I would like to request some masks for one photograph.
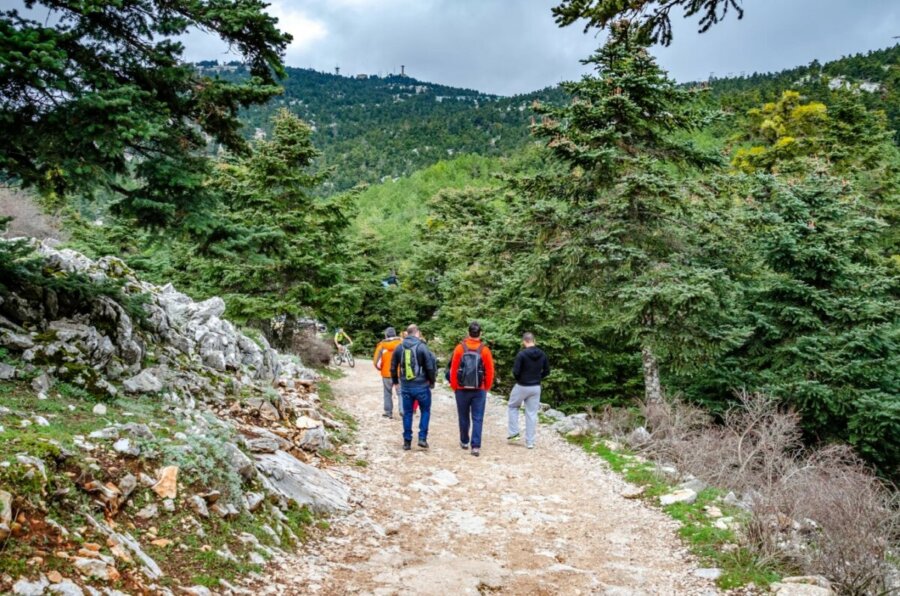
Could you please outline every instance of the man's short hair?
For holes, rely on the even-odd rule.
[[[468,330],[469,336],[473,338],[479,338],[481,334],[482,330],[481,325],[477,322],[474,321],[469,324]]]
[[[419,332],[419,327],[415,324],[411,324],[407,327],[406,331],[408,336],[418,336]]]
[[[384,332],[385,338],[389,338],[397,336],[395,328],[392,327],[388,327]]]
[[[533,333],[531,332],[525,332],[522,337],[522,341],[528,343],[534,343],[535,341],[535,337]]]

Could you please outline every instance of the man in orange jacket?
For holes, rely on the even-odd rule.
[[[481,325],[473,321],[469,326],[468,337],[457,346],[453,353],[450,368],[450,385],[455,390],[460,430],[460,447],[465,450],[471,446],[471,456],[480,456],[481,439],[487,392],[492,386],[494,378],[494,363],[490,350],[481,340]],[[471,427],[471,444],[470,441],[470,425]]]
[[[385,331],[385,339],[376,346],[373,358],[373,364],[376,369],[380,371],[383,382],[383,386],[384,410],[383,417],[392,418],[393,408],[393,387],[391,369],[391,364],[393,353],[401,341],[393,327],[388,327]],[[402,400],[398,397],[398,410],[401,417],[403,412]]]

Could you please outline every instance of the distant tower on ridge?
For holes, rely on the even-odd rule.
[[[406,76],[405,71],[405,65],[401,65],[401,71],[400,75],[401,77],[405,77]]]
[[[340,76],[340,68],[341,67],[337,66],[335,68],[335,74],[336,76]]]

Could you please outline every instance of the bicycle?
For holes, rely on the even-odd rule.
[[[348,364],[351,368],[355,368],[355,361],[353,356],[347,346],[342,345],[337,353],[333,354],[332,362],[335,366],[339,366],[343,363]]]

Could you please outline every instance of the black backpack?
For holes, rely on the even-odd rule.
[[[485,376],[485,370],[482,352],[484,345],[482,344],[475,350],[469,349],[465,342],[462,343],[463,351],[457,373],[457,384],[460,388],[467,389],[480,389],[483,383]]]

